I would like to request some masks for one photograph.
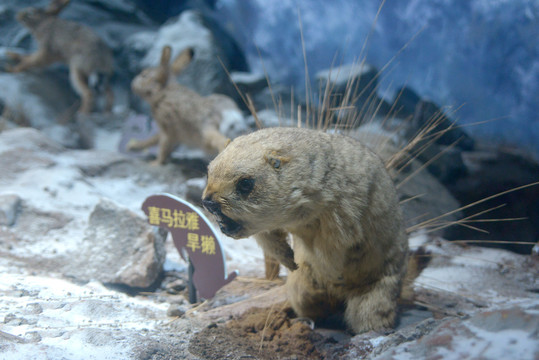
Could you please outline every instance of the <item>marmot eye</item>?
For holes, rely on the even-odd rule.
[[[281,160],[279,159],[272,159],[271,163],[272,165],[275,169],[279,169],[281,165]]]
[[[255,181],[253,178],[242,178],[237,182],[236,189],[239,194],[243,195],[247,195],[252,191],[254,187]]]

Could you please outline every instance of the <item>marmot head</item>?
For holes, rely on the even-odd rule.
[[[234,238],[247,237],[262,231],[268,231],[290,226],[310,213],[310,199],[306,191],[310,175],[309,166],[299,155],[301,144],[307,139],[301,136],[293,129],[273,128],[258,131],[235,139],[208,165],[208,183],[203,195],[203,206],[216,217],[222,232]]]

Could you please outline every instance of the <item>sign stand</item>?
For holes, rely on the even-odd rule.
[[[194,283],[193,280],[194,267],[192,262],[190,258],[189,260],[188,271],[188,288],[189,300],[190,304],[193,304],[197,302],[197,291]]]

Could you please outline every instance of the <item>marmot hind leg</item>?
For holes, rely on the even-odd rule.
[[[394,326],[397,305],[396,301],[399,294],[400,282],[400,276],[396,275],[393,275],[384,277],[375,283],[371,290],[357,295],[350,294],[347,299],[345,313],[344,315],[346,324],[356,334],[372,330],[378,331],[391,328]]]
[[[312,275],[312,270],[310,265],[304,263],[299,265],[298,269],[289,273],[286,284],[288,299],[293,309],[298,317],[307,317],[315,321],[325,319],[330,315],[338,312],[343,309],[343,303],[336,298],[330,295],[326,290],[320,286]]]

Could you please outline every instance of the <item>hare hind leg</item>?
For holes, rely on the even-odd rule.
[[[156,161],[151,162],[154,164],[164,164],[177,145],[177,143],[172,137],[160,130],[159,135],[159,149]]]
[[[15,66],[8,67],[8,72],[22,72],[32,68],[42,67],[52,63],[47,57],[45,53],[41,51],[36,52],[28,55],[25,55],[13,52],[7,52],[6,55],[13,60],[18,62]]]
[[[145,140],[139,140],[133,139],[129,140],[129,141],[126,146],[128,150],[133,151],[138,151],[143,150],[156,145],[159,143],[159,134],[156,134]]]
[[[91,112],[93,108],[94,96],[92,91],[88,85],[88,78],[77,66],[70,65],[69,69],[70,81],[74,89],[81,98],[82,102],[79,111],[87,114]]]

